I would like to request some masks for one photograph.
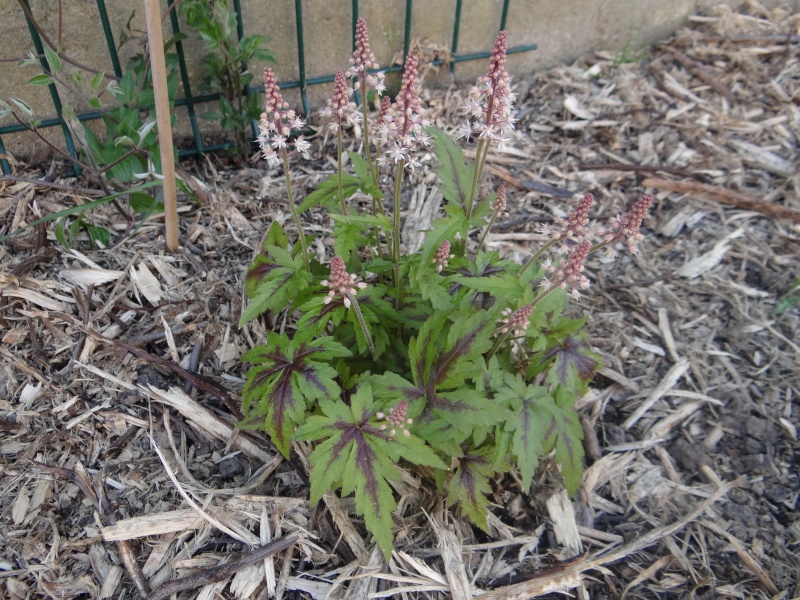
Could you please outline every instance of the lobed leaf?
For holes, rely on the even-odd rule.
[[[266,255],[262,254],[257,256],[246,277],[245,290],[250,299],[249,304],[240,317],[239,326],[242,327],[246,323],[267,311],[278,312],[292,305],[302,291],[308,288],[312,280],[312,275],[306,270],[299,245],[294,257],[288,249],[268,244],[265,248]]]
[[[286,335],[269,332],[268,337],[268,347],[257,346],[243,356],[243,361],[253,364],[247,375],[247,383],[243,391],[243,408],[246,415],[254,413],[263,418],[263,424],[278,449],[288,458],[290,442],[295,426],[304,423],[307,403],[338,397],[340,389],[335,380],[337,376],[336,370],[328,364],[331,359],[350,356],[350,351],[330,337],[324,337],[308,342],[302,341],[298,335],[291,341]]]
[[[468,452],[463,458],[459,459],[453,475],[445,485],[448,498],[448,506],[453,506],[457,501],[466,515],[473,523],[485,532],[489,533],[487,514],[489,502],[486,496],[492,491],[488,480],[492,473],[492,461],[486,449]]]
[[[340,488],[343,496],[355,493],[356,512],[364,517],[365,522],[388,561],[393,545],[391,514],[396,505],[388,480],[397,479],[399,475],[395,462],[402,457],[418,463],[441,468],[444,464],[418,439],[396,439],[371,421],[376,411],[372,388],[369,383],[362,383],[350,399],[350,407],[340,401],[322,399],[319,404],[323,414],[309,418],[305,425],[298,429],[295,438],[305,440],[322,440],[309,457],[311,464],[311,503],[317,502],[328,491]]]
[[[514,416],[505,422],[505,431],[512,432],[511,451],[520,470],[524,492],[529,489],[540,458],[544,453],[544,442],[556,408],[553,398],[549,396],[547,387],[528,385],[521,376],[505,373],[505,386],[499,390],[494,399],[509,408]]]

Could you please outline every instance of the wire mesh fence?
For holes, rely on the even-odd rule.
[[[229,141],[205,145],[201,135],[196,108],[198,104],[219,100],[220,93],[193,95],[183,44],[178,40],[175,44],[179,74],[183,89],[183,97],[175,99],[175,106],[186,107],[193,145],[179,149],[179,157],[199,154],[227,149],[234,144]],[[304,114],[309,114],[311,110],[307,91],[309,87],[333,82],[335,73],[312,77],[307,77],[303,13],[303,0],[294,0],[296,31],[297,59],[299,78],[280,84],[281,89],[298,89]],[[454,76],[458,63],[486,59],[491,55],[489,51],[459,54],[459,40],[461,32],[463,0],[454,0],[454,21],[448,62],[450,71]],[[40,121],[37,125],[38,129],[61,127],[67,152],[74,158],[78,158],[75,142],[64,118],[62,101],[55,83],[50,83],[48,87],[56,117]],[[95,0],[114,75],[122,77],[123,71],[117,49],[117,45],[111,26],[105,0]],[[33,48],[44,70],[48,69],[42,36],[32,15],[29,0],[19,0],[28,28]],[[412,16],[413,0],[405,0],[405,15],[403,29],[403,58],[408,54],[412,41]],[[176,9],[177,0],[167,0],[169,21],[172,33],[177,36],[182,32]],[[237,17],[237,36],[240,41],[244,36],[244,21],[241,0],[233,0],[233,8]],[[0,127],[0,154],[5,154],[6,150],[2,140],[3,135],[25,131],[25,127],[19,123]],[[503,0],[499,15],[494,15],[498,22],[498,31],[506,28],[511,0]],[[359,0],[352,0],[351,7],[353,40],[359,15]],[[97,110],[78,114],[77,118],[82,122],[100,119],[104,116]],[[508,48],[508,54],[529,52],[537,49],[535,43]],[[380,67],[376,70],[388,73],[402,71],[402,66],[394,64]],[[242,90],[243,96],[261,92],[260,86],[248,86]],[[5,159],[0,159],[0,166],[5,174],[11,174],[10,163]],[[256,122],[250,124],[252,136],[256,136]],[[437,59],[434,64],[442,64],[441,59]]]

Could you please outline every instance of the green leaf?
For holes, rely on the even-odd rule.
[[[107,248],[110,244],[111,239],[109,231],[102,227],[92,225],[88,225],[86,229],[90,239],[95,245],[101,248]]]
[[[489,502],[486,496],[491,493],[489,478],[492,474],[492,461],[488,449],[467,452],[464,457],[458,460],[458,464],[452,476],[445,486],[448,498],[447,502],[449,507],[458,502],[466,515],[473,523],[485,532],[489,533],[487,515]]]
[[[529,489],[540,458],[544,453],[543,443],[556,408],[555,403],[545,387],[529,385],[518,375],[505,373],[505,386],[496,393],[495,400],[510,409],[513,415],[505,424],[505,431],[513,432],[511,450],[519,467],[524,491]]]
[[[433,270],[432,262],[433,258],[442,242],[447,240],[453,242],[457,234],[466,235],[468,229],[466,219],[463,214],[447,217],[434,221],[432,230],[427,233],[420,255],[420,274],[427,265]]]
[[[354,492],[356,512],[364,517],[364,522],[388,560],[393,547],[391,512],[397,507],[388,480],[400,478],[395,462],[400,457],[420,458],[422,442],[402,444],[372,420],[376,410],[371,386],[364,382],[351,397],[349,407],[341,401],[327,400],[319,401],[323,415],[309,418],[305,425],[298,429],[295,438],[306,440],[323,440],[310,455],[311,468],[311,502],[316,503],[327,491],[341,488],[343,497]],[[423,453],[422,460],[431,459],[437,466],[441,464],[431,453]]]
[[[105,77],[105,71],[101,71],[92,78],[90,82],[90,86],[93,91],[97,92],[99,91]]]
[[[302,213],[311,208],[318,206],[324,206],[330,211],[336,211],[340,203],[338,196],[339,193],[337,173],[333,173],[329,177],[318,184],[318,189],[305,197],[301,204],[297,208],[298,214]],[[357,177],[344,173],[342,174],[343,186],[343,192],[345,199],[353,195],[359,188],[360,183]]]
[[[545,453],[555,448],[555,461],[561,465],[561,471],[567,491],[571,495],[577,491],[583,471],[583,465],[582,460],[584,453],[582,442],[583,432],[577,414],[571,409],[564,410],[553,403],[555,409],[551,413],[552,418],[545,433],[544,439]]]
[[[362,155],[353,151],[347,151],[348,156],[359,180],[359,185],[362,192],[377,199],[383,198],[383,193],[373,179],[369,164]]]
[[[132,209],[139,214],[159,214],[163,212],[164,208],[162,203],[154,198],[152,195],[141,193],[131,193],[129,203]]]
[[[49,46],[45,45],[44,50],[45,56],[51,72],[56,73],[60,72],[62,68],[61,60],[56,52],[52,50]]]
[[[119,82],[120,98],[118,98],[122,104],[130,104],[135,102],[136,98],[136,84],[134,78],[134,73],[131,71],[127,71]]]
[[[294,257],[287,249],[269,245],[265,249],[266,254],[261,254],[257,256],[247,273],[245,288],[250,301],[240,318],[239,327],[267,311],[278,312],[292,305],[300,293],[310,285],[312,278],[311,274],[306,270],[301,251],[298,243]]]
[[[574,400],[593,376],[599,365],[598,359],[584,341],[571,335],[567,335],[563,341],[552,346],[544,355],[544,361],[555,359],[549,369],[545,382],[554,386],[564,387],[571,391]]]
[[[212,121],[220,120],[221,118],[220,114],[216,112],[212,111],[208,111],[199,115],[201,119]]]
[[[65,231],[64,224],[65,219],[60,219],[57,224],[55,230],[55,234],[56,238],[66,249],[70,248],[69,240]]]
[[[504,276],[482,277],[469,277],[462,275],[454,275],[451,279],[469,288],[481,292],[488,293],[496,297],[500,300],[521,298],[526,288],[522,286],[516,276],[512,274],[505,274]]]
[[[423,299],[430,302],[432,307],[436,311],[445,311],[453,307],[453,298],[448,291],[449,284],[448,280],[423,265],[424,272],[419,274],[418,279],[419,290]]]
[[[393,373],[372,376],[381,397],[391,400],[405,400],[412,406],[419,406],[422,412],[417,422],[419,434],[440,450],[455,440],[461,440],[472,434],[482,439],[491,427],[509,417],[511,413],[488,398],[486,393],[467,382],[483,379],[483,369],[474,363],[491,345],[489,338],[491,330],[489,312],[483,311],[468,317],[461,312],[433,314],[423,325],[418,335],[409,342],[408,350],[413,382]]]
[[[253,58],[260,60],[266,61],[273,64],[277,64],[276,60],[275,55],[271,50],[262,48],[257,50],[253,54]]]
[[[446,134],[434,128],[428,128],[427,132],[435,139],[435,153],[441,165],[436,169],[440,179],[440,189],[445,198],[450,202],[464,207],[471,190],[474,170],[474,166],[466,164],[462,149]]]
[[[54,81],[52,77],[48,75],[44,74],[40,74],[33,77],[27,81],[27,84],[32,85],[51,85]]]
[[[27,118],[32,119],[34,115],[33,111],[27,103],[21,99],[13,97],[9,99],[23,111]]]
[[[341,390],[335,380],[337,376],[336,370],[328,364],[333,358],[350,356],[350,351],[330,337],[324,337],[308,342],[298,338],[291,340],[286,335],[269,332],[266,346],[257,346],[245,354],[241,360],[253,364],[247,375],[247,383],[243,391],[243,410],[246,416],[245,425],[249,425],[254,417],[258,417],[281,453],[288,458],[291,439],[295,426],[304,423],[308,403],[338,396]]]

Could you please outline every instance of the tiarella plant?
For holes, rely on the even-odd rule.
[[[279,450],[288,458],[294,440],[314,443],[311,459],[311,502],[334,490],[355,495],[355,506],[387,557],[392,550],[392,512],[397,508],[390,481],[399,478],[403,468],[434,479],[450,505],[457,504],[475,525],[486,531],[492,479],[515,468],[527,493],[541,462],[553,458],[570,493],[574,493],[582,476],[582,431],[574,406],[584,392],[599,363],[580,333],[585,320],[568,318],[564,313],[568,294],[576,299],[590,285],[583,266],[590,253],[625,242],[634,253],[640,224],[653,199],[644,195],[627,215],[615,219],[606,231],[591,231],[588,218],[594,196],[586,194],[563,222],[548,231],[549,239],[523,266],[484,248],[489,229],[506,209],[506,188],[485,194],[481,179],[491,145],[506,143],[514,124],[514,99],[505,68],[506,34],[499,33],[487,73],[471,91],[460,136],[478,140],[474,164],[466,162],[461,148],[442,132],[429,128],[417,87],[417,58],[408,55],[400,91],[393,102],[384,95],[380,112],[372,121],[364,105],[360,113],[350,98],[354,88],[365,98],[370,90],[384,91],[370,51],[365,22],[359,20],[356,50],[349,71],[337,73],[333,96],[323,114],[336,134],[340,169],[296,207],[292,196],[288,151],[308,151],[302,138],[290,143],[290,129],[299,125],[297,117],[287,109],[270,70],[265,73],[266,109],[261,121],[261,146],[271,164],[283,163],[295,231],[288,232],[275,221],[246,276],[248,302],[241,324],[268,312],[286,324],[243,357],[251,365],[243,395],[245,427],[265,429]],[[421,166],[419,150],[433,143],[440,165],[437,172],[446,204],[418,252],[405,252],[399,224],[404,174]],[[328,210],[333,223],[332,256],[321,263],[309,253],[300,214],[320,206]],[[349,153],[355,174],[342,172],[342,128],[361,121],[364,129],[364,155]],[[364,208],[350,200],[359,189],[373,200]],[[385,181],[391,204],[385,208],[381,184]],[[345,85],[346,74],[355,78],[354,87]],[[553,247],[553,261],[541,259]]]

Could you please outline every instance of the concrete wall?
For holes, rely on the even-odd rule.
[[[508,68],[513,77],[521,77],[540,69],[571,61],[585,52],[597,49],[616,50],[629,46],[639,48],[667,36],[685,23],[688,16],[714,0],[511,0],[507,26],[510,46],[538,43],[539,50],[509,57]],[[351,49],[351,2],[347,0],[305,0],[302,4],[307,78],[322,76],[346,66]],[[258,33],[272,37],[270,45],[278,60],[276,71],[281,81],[299,78],[294,2],[290,0],[242,0],[246,35]],[[62,0],[64,8],[61,39],[64,52],[76,61],[111,73],[112,68],[95,0]],[[361,0],[359,13],[367,19],[374,53],[383,66],[402,53],[405,2],[401,0]],[[464,0],[458,52],[462,54],[489,50],[499,25],[503,0]],[[422,38],[428,46],[451,47],[455,0],[419,0],[413,5],[412,38]],[[53,108],[47,88],[24,84],[37,71],[33,68],[21,68],[12,62],[0,62],[0,99],[18,96],[31,103],[40,118],[53,117]],[[33,47],[18,0],[0,0],[0,58],[21,58]],[[145,32],[143,4],[118,0],[105,1],[116,40],[135,9],[132,28],[144,40]],[[33,15],[53,41],[58,38],[58,0],[31,0]],[[199,61],[203,53],[202,43],[187,27],[183,29],[192,37],[184,43],[193,86],[201,77]],[[22,157],[31,154],[38,146],[29,133],[3,136],[7,150]],[[83,97],[73,88],[61,86],[62,101],[79,112],[91,110]],[[485,61],[458,64],[457,79],[469,81],[485,70]],[[311,106],[318,109],[330,92],[328,85],[309,88]],[[129,57],[141,50],[140,40],[133,40],[120,51],[123,69]],[[176,137],[190,134],[185,109],[179,108]],[[200,123],[209,142],[217,133],[213,123]],[[440,74],[428,79],[431,84],[448,84],[450,75]],[[52,128],[47,136],[63,145],[60,129]],[[298,93],[286,92],[288,101],[298,103]],[[250,66],[257,74],[264,67],[263,63]],[[172,35],[167,21],[164,30],[166,40]],[[200,113],[213,109],[213,105],[199,106]],[[788,4],[797,7],[797,0],[789,0]],[[779,1],[767,1],[766,5],[777,5]],[[65,63],[65,72],[75,68]]]

